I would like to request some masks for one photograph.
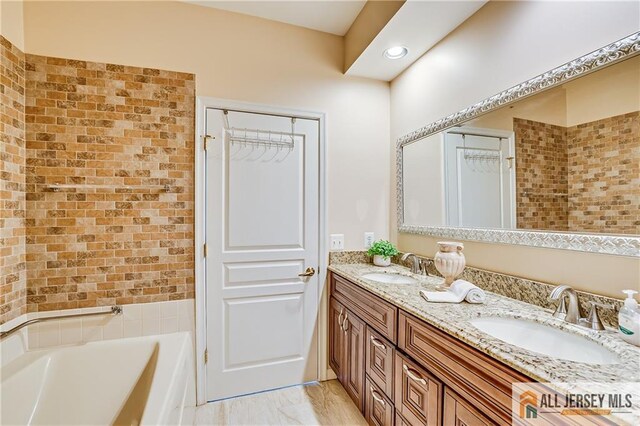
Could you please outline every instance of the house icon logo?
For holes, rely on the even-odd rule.
[[[520,395],[519,402],[519,414],[520,418],[533,419],[537,418],[538,402],[538,397],[536,393],[530,390],[524,392]]]

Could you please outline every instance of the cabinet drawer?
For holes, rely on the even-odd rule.
[[[365,363],[366,371],[370,378],[384,393],[388,398],[393,399],[394,385],[393,387],[394,373],[394,355],[395,353],[394,346],[371,328],[367,326],[366,338],[365,342],[366,348],[366,358]]]
[[[489,426],[495,425],[495,423],[487,418],[483,414],[460,397],[448,388],[445,389],[444,404],[444,414],[443,425],[466,425]]]
[[[412,426],[408,422],[403,419],[396,409],[395,422],[395,426]]]
[[[395,404],[396,410],[404,418],[405,422],[413,426],[424,425],[433,426],[441,424],[442,414],[442,404],[443,386],[441,382],[415,363],[404,357],[396,351],[395,362]]]
[[[394,407],[390,399],[386,397],[382,391],[372,382],[367,375],[365,387],[365,393],[366,397],[365,402],[365,418],[370,425],[375,426],[394,426]]]
[[[395,344],[397,340],[396,332],[397,316],[398,310],[396,307],[341,277],[332,272],[331,277],[331,294],[339,301],[344,304],[346,308],[350,310],[372,327],[384,337]]]
[[[426,323],[410,316],[403,312],[399,316],[398,347],[419,362],[444,381],[446,385],[498,424],[511,424],[511,387],[513,382],[529,382],[531,379]]]

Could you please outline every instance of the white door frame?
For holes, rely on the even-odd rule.
[[[511,200],[509,208],[511,212],[511,220],[508,229],[515,229],[517,220],[516,201],[516,163],[515,132],[508,130],[475,127],[469,126],[463,126],[459,127],[454,127],[442,132],[443,156],[444,193],[447,198],[448,182],[447,177],[449,172],[448,168],[447,153],[444,144],[446,144],[446,136],[449,134],[473,133],[482,136],[507,139],[511,153],[513,158],[510,173],[510,179],[509,186],[511,194]],[[448,223],[449,211],[448,203],[445,198],[445,217]]]
[[[198,96],[196,100],[195,165],[195,327],[196,392],[198,405],[206,404],[206,365],[204,359],[207,338],[206,321],[206,299],[204,246],[205,240],[205,226],[204,219],[205,207],[204,140],[207,108],[227,109],[251,113],[259,113],[288,116],[319,120],[319,130],[319,236],[318,307],[317,324],[318,380],[325,380],[331,376],[328,366],[326,345],[327,339],[326,297],[325,292],[328,255],[326,240],[328,208],[327,185],[327,142],[326,113],[314,112],[247,103],[224,99]]]

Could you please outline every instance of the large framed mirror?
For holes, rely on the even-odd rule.
[[[460,239],[566,249],[640,257],[640,36],[639,32],[509,89],[457,113],[430,124],[399,139],[397,145],[398,225],[401,232]]]

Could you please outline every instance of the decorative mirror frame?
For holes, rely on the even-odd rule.
[[[440,226],[407,225],[403,224],[404,214],[403,181],[403,156],[402,147],[502,107],[605,67],[640,54],[640,31],[629,36],[544,73],[462,110],[398,138],[396,146],[396,169],[398,232],[434,236],[445,238],[571,250],[608,254],[640,257],[640,236],[632,236],[561,232],[473,228],[460,228]]]

